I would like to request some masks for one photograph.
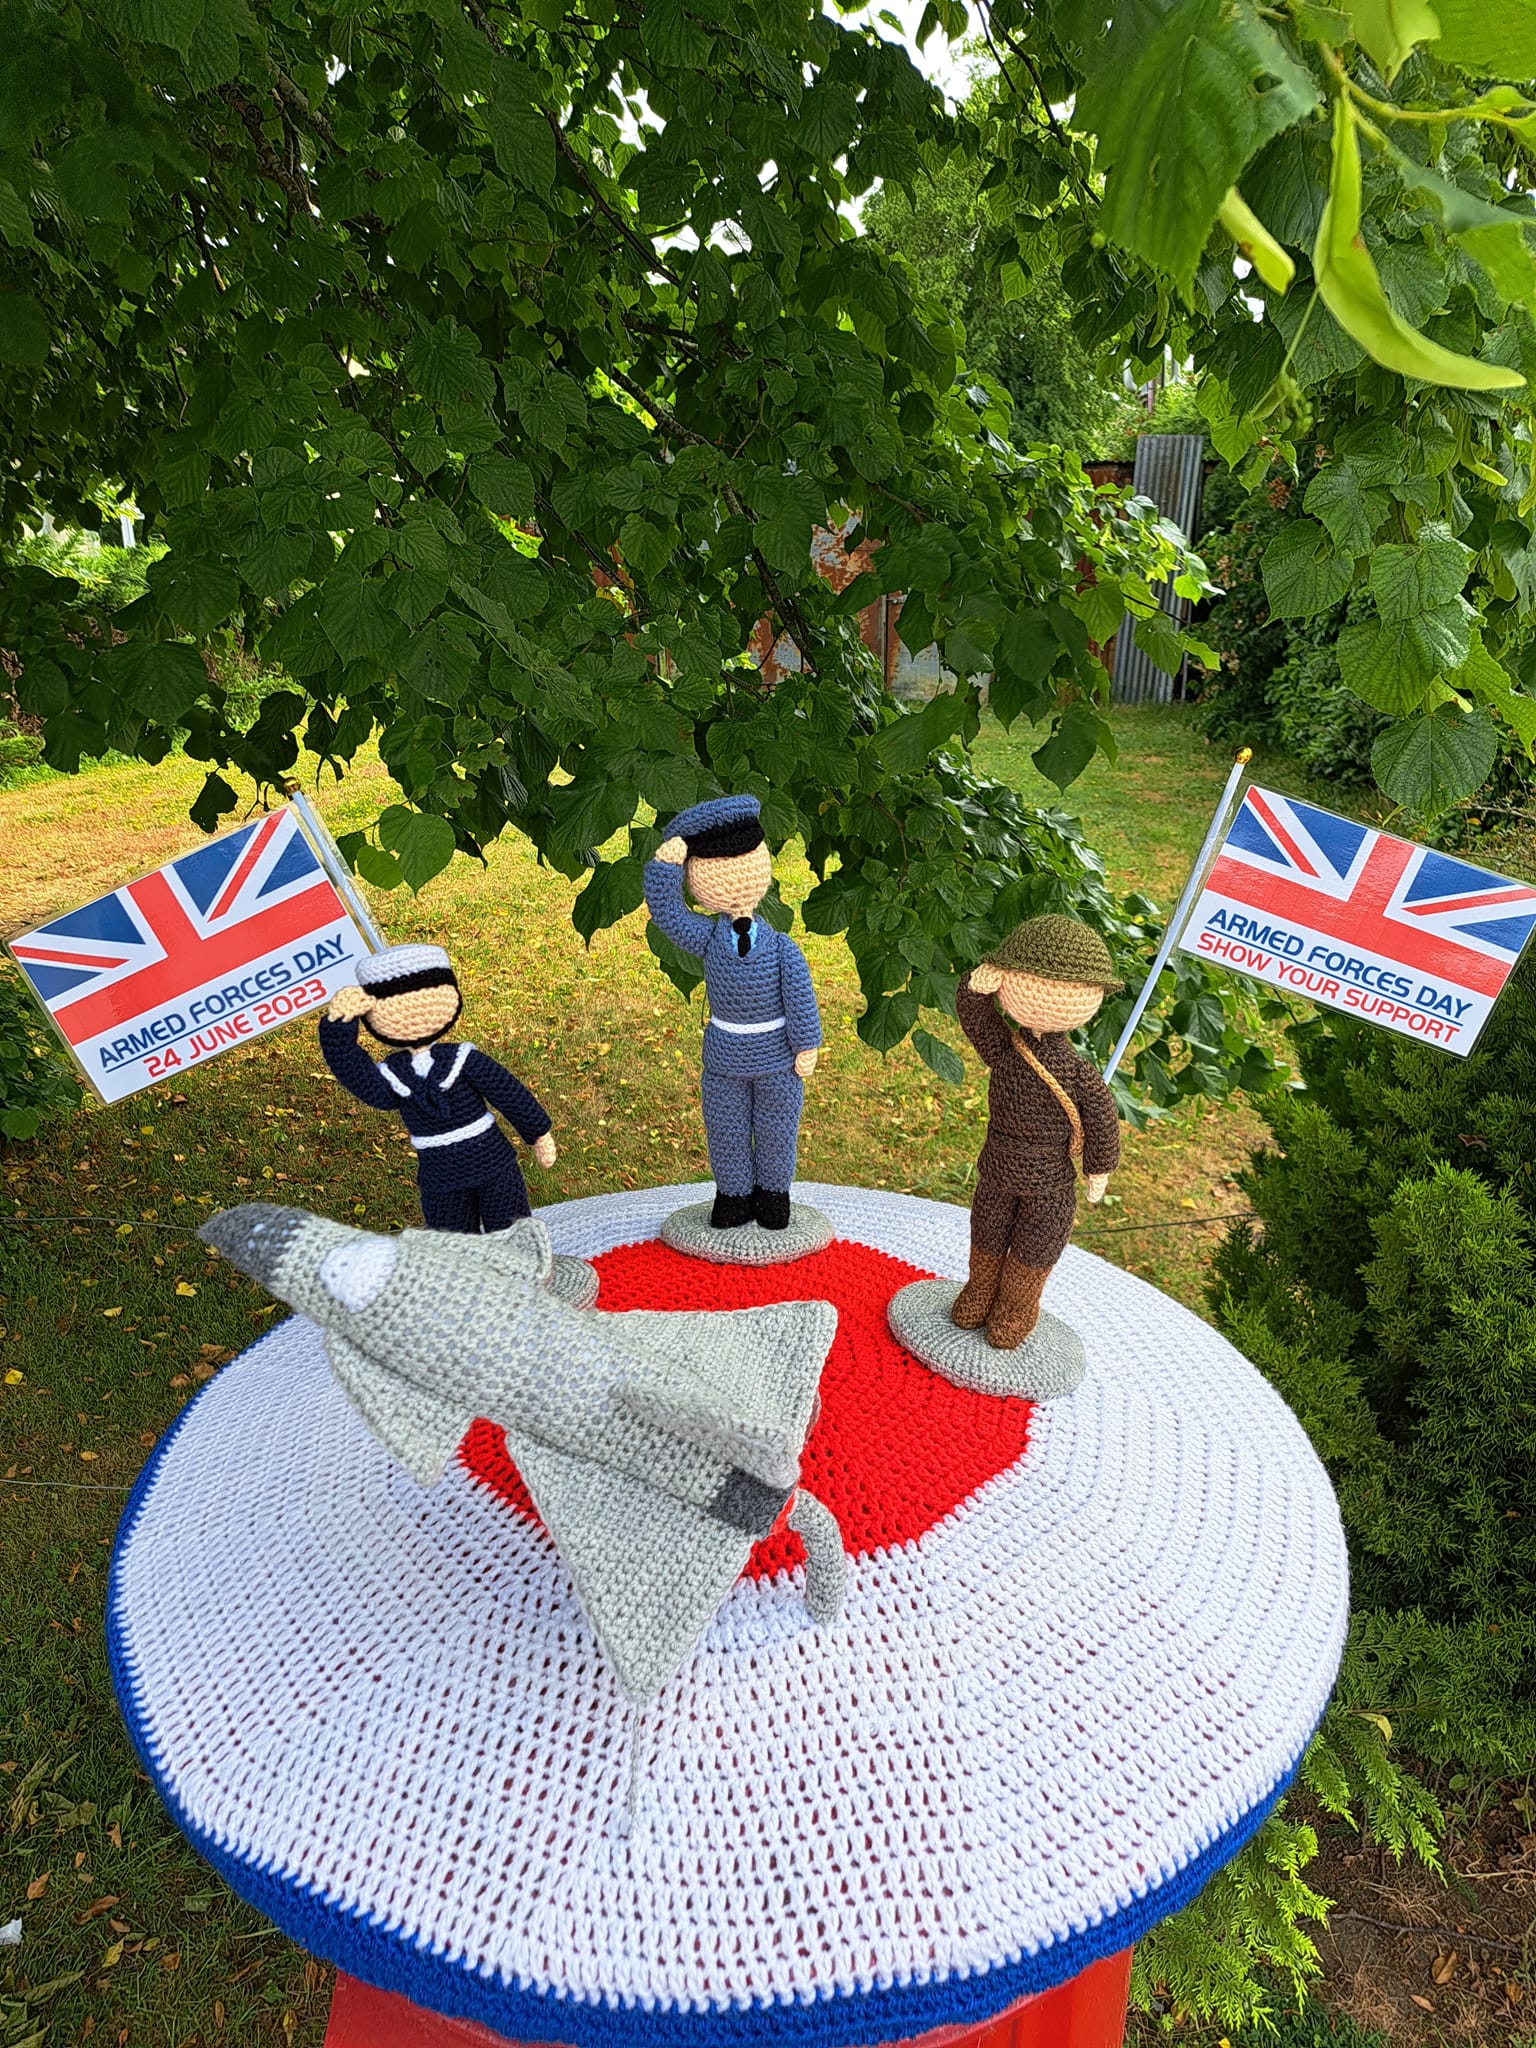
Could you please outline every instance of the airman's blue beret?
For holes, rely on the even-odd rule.
[[[707,800],[678,814],[666,828],[665,837],[681,837],[687,844],[690,855],[707,858],[723,858],[750,851],[763,841],[758,797],[747,794],[723,796]]]

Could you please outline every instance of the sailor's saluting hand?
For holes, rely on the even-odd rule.
[[[654,858],[668,865],[682,866],[686,863],[688,852],[686,841],[680,836],[674,836],[665,840],[656,850]]]
[[[333,997],[327,1011],[328,1021],[343,1023],[353,1021],[365,1016],[374,1005],[375,997],[361,987],[354,984],[343,987]]]
[[[535,1140],[532,1146],[533,1156],[542,1168],[549,1169],[556,1163],[557,1149],[552,1133],[546,1132]]]

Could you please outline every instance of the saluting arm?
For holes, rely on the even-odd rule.
[[[998,1011],[991,991],[983,993],[973,988],[970,974],[962,978],[956,993],[956,1015],[966,1036],[985,1065],[991,1068],[1006,1056],[1011,1049],[1008,1029]]]
[[[687,908],[684,896],[684,859],[661,858],[660,853],[645,866],[643,879],[646,902],[651,917],[663,934],[683,950],[702,957],[714,933],[714,921]],[[665,848],[682,848],[681,840],[665,842]]]
[[[377,1065],[358,1043],[358,1019],[336,1019],[328,1016],[321,1019],[318,1026],[319,1044],[327,1065],[337,1081],[365,1106],[383,1110],[395,1110],[398,1104],[398,1097],[381,1074]]]

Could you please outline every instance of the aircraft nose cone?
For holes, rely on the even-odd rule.
[[[196,1234],[255,1281],[269,1288],[294,1237],[311,1219],[304,1211],[268,1203],[248,1203],[220,1212],[203,1223]]]

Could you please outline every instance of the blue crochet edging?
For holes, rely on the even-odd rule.
[[[981,2025],[1026,1996],[1059,1986],[1094,1962],[1126,1948],[1194,1898],[1213,1874],[1255,1835],[1300,1768],[1300,1753],[1274,1790],[1174,1876],[1123,1908],[1035,1956],[939,1983],[896,1985],[802,2001],[703,2012],[625,2004],[598,2004],[504,1985],[371,1922],[360,1909],[329,1905],[310,1888],[226,1849],[189,1819],[151,1747],[121,1620],[120,1576],[124,1555],[164,1457],[209,1386],[189,1402],[152,1452],[138,1476],[119,1524],[107,1589],[106,1635],[112,1681],[129,1736],[164,1805],[184,1835],[232,1889],[301,1947],[376,1988],[400,1994],[431,2012],[474,2022],[519,2043],[561,2042],[582,2048],[813,2048],[855,2048],[909,2038],[946,2025]]]

